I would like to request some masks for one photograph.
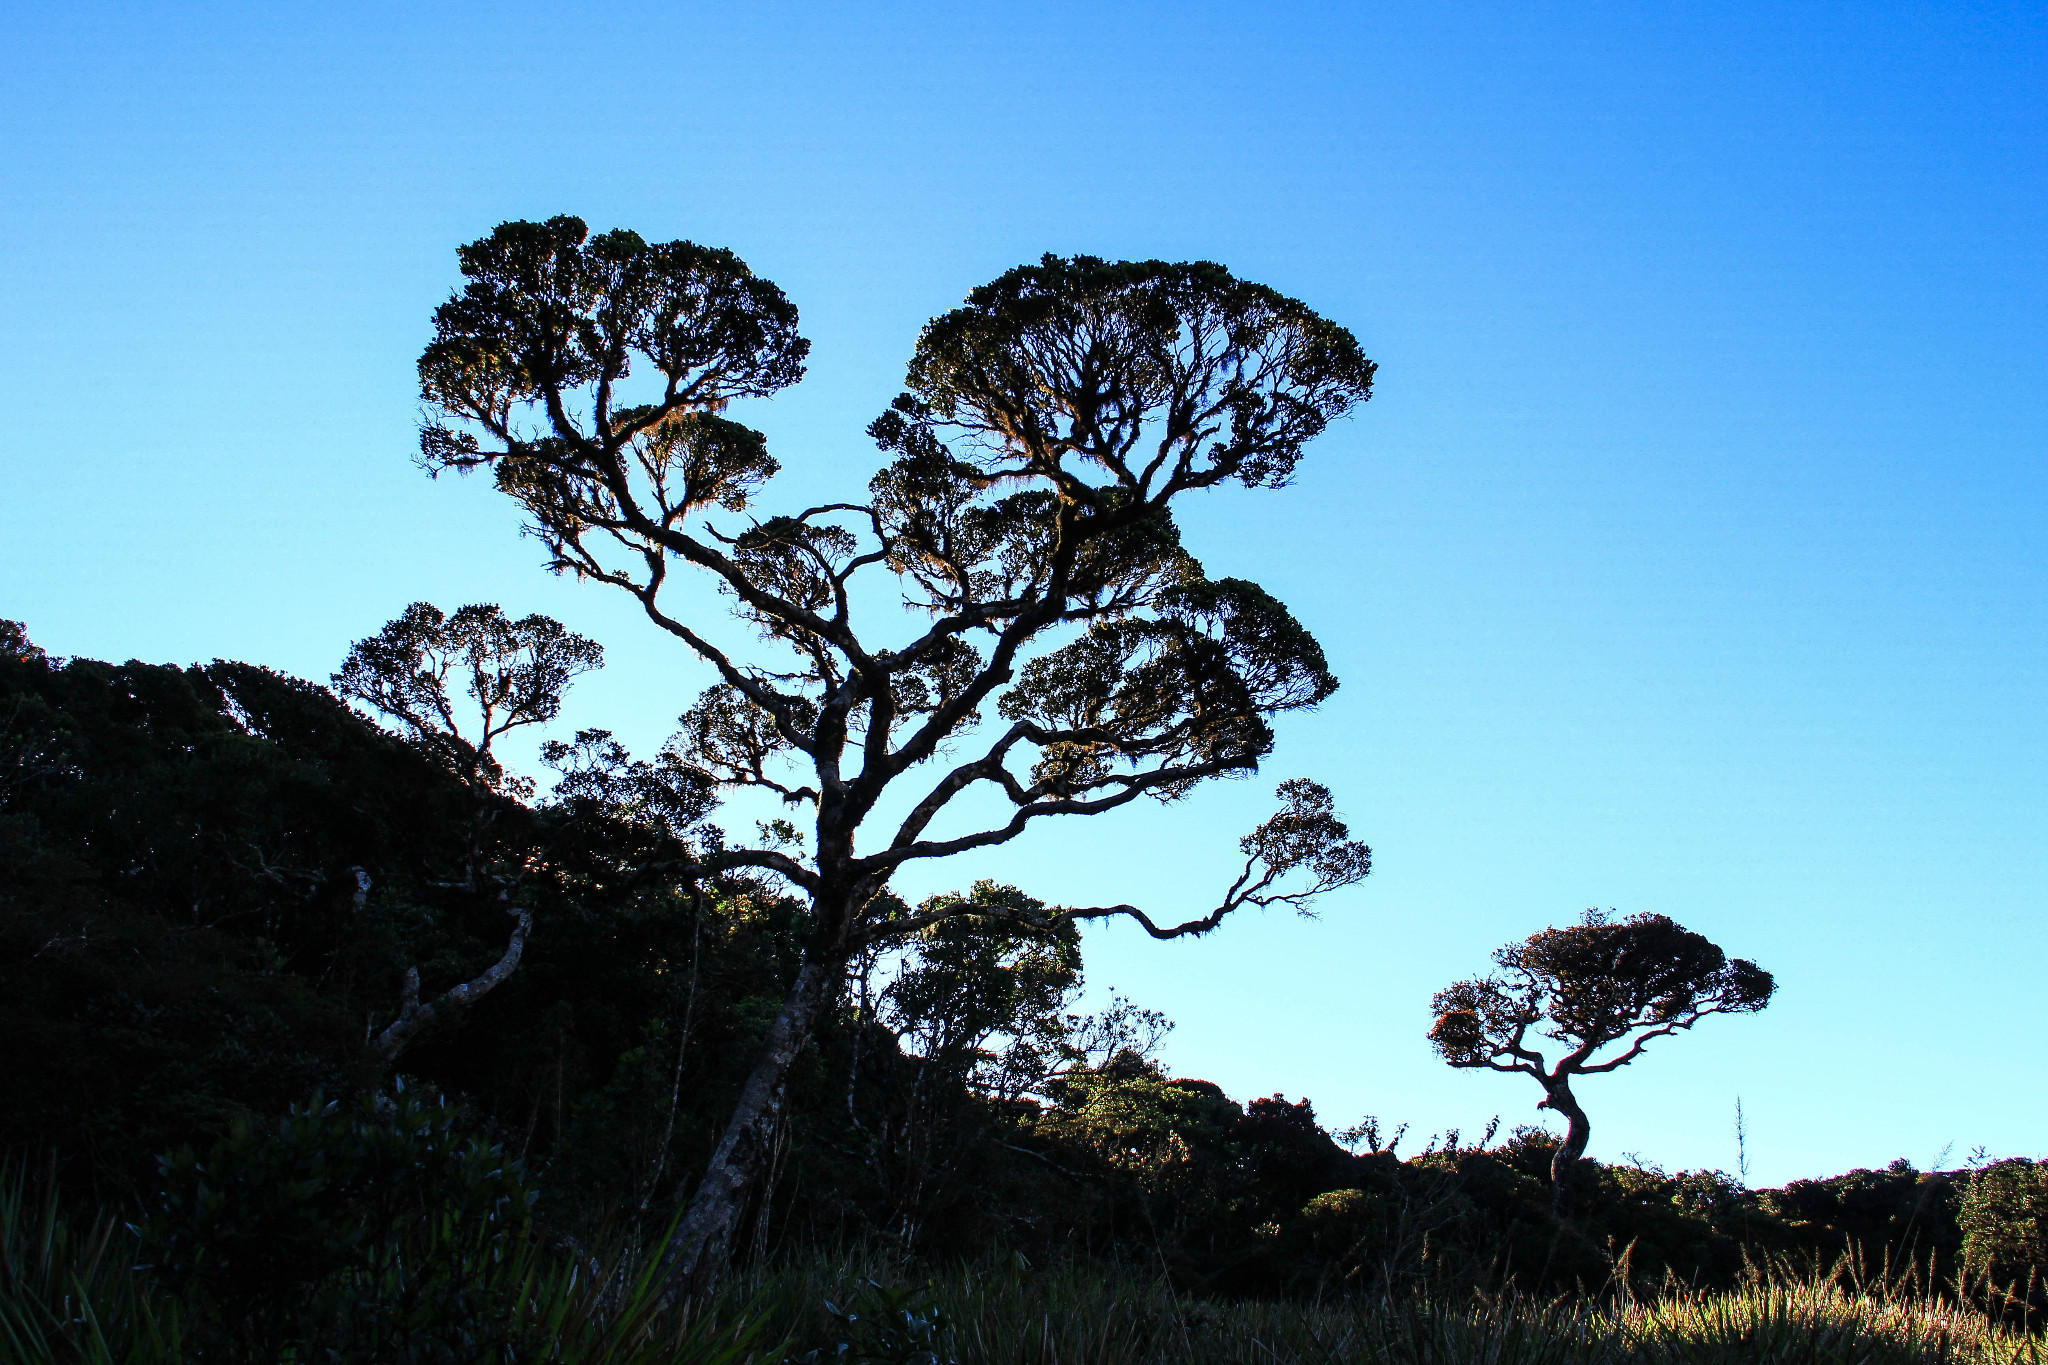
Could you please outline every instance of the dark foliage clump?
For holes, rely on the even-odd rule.
[[[515,1344],[506,1337],[508,1298],[520,1288],[505,1261],[521,1249],[536,1195],[504,1148],[467,1133],[458,1108],[401,1088],[394,1097],[307,1103],[266,1125],[241,1122],[203,1154],[186,1147],[162,1159],[161,1183],[140,1231],[145,1268],[186,1308],[188,1341],[208,1358],[262,1362],[284,1359],[310,1337],[335,1361],[486,1359]]]

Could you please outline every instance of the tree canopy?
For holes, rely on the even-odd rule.
[[[767,397],[801,378],[808,349],[788,299],[729,252],[613,231],[592,237],[580,219],[508,223],[458,253],[467,284],[441,308],[418,370],[429,416],[420,449],[430,471],[487,469],[524,510],[554,569],[630,591],[653,621],[710,665],[718,680],[686,709],[666,763],[706,789],[762,791],[809,815],[808,847],[690,837],[646,873],[689,879],[749,868],[784,880],[810,902],[806,962],[682,1238],[716,1266],[775,1113],[784,1072],[853,953],[968,912],[1048,931],[1077,920],[1129,915],[1158,938],[1204,934],[1243,906],[1293,905],[1363,878],[1370,862],[1314,781],[1283,783],[1281,811],[1242,840],[1243,870],[1210,911],[1164,923],[1139,906],[942,903],[908,914],[884,890],[902,866],[1008,843],[1044,817],[1103,814],[1142,797],[1177,800],[1205,779],[1252,774],[1274,747],[1273,717],[1320,704],[1337,689],[1319,644],[1278,600],[1245,579],[1211,577],[1181,543],[1174,500],[1225,483],[1265,489],[1287,484],[1311,439],[1370,395],[1374,369],[1350,333],[1298,302],[1211,264],[1052,257],[1008,272],[926,327],[908,364],[905,390],[867,432],[884,455],[862,501],[819,501],[774,513],[758,505],[778,467],[764,436],[724,415],[735,400]],[[711,586],[758,633],[760,649],[743,653],[713,639],[677,578]],[[986,784],[1009,802],[1008,819],[960,823],[958,797]],[[855,579],[889,577],[900,610],[880,610]],[[888,792],[901,814],[869,828]]]

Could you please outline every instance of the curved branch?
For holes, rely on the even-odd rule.
[[[1728,1012],[1718,1008],[1707,1008],[1694,1012],[1639,1035],[1625,1053],[1598,1064],[1575,1063],[1571,1057],[1559,1063],[1560,1074],[1598,1074],[1612,1071],[1631,1061],[1642,1052],[1649,1041],[1692,1028],[1699,1020],[1712,1014]],[[1590,1055],[1591,1049],[1583,1049],[1584,1055]]]
[[[1153,790],[1243,769],[1243,765],[1225,760],[1114,777],[1088,787],[1089,791],[1114,783],[1120,790],[1091,800],[1066,797],[1045,800],[1037,787],[1026,788],[999,763],[986,757],[953,772],[917,810],[921,811],[943,791],[944,795],[919,822],[919,828],[960,790],[976,780],[990,780],[1004,786],[1019,808],[1005,825],[951,839],[899,841],[886,850],[854,862],[855,869],[864,876],[888,870],[912,860],[946,857],[959,852],[1004,844],[1023,833],[1033,819],[1051,815],[1093,815],[1116,809]]]
[[[807,892],[816,893],[821,888],[817,875],[784,853],[765,849],[738,849],[723,851],[700,858],[669,860],[645,863],[632,874],[628,882],[637,883],[656,877],[672,877],[682,881],[690,881],[741,868],[756,868],[775,872]]]
[[[942,921],[968,912],[982,918],[1003,920],[1047,932],[1069,923],[1122,916],[1136,919],[1151,937],[1163,940],[1204,934],[1214,929],[1233,911],[1255,901],[1242,897],[1226,897],[1222,904],[1204,916],[1163,928],[1142,909],[1128,904],[1099,907],[1065,907],[1043,915],[1013,908],[961,901],[950,902],[940,907],[878,923],[852,936],[851,942],[861,945],[907,936]]]
[[[498,961],[479,975],[452,988],[425,1004],[420,1001],[420,980],[417,966],[407,968],[403,982],[401,1004],[398,1017],[367,1044],[370,1056],[379,1066],[390,1064],[419,1033],[441,1017],[464,1008],[502,982],[518,966],[531,926],[531,912],[526,907],[508,903],[504,908],[516,921],[508,946]]]
[[[867,924],[850,936],[850,943],[859,946],[912,934],[946,919],[967,913],[1016,923],[1041,931],[1051,931],[1079,921],[1124,917],[1136,920],[1152,938],[1163,940],[1204,934],[1216,928],[1229,914],[1248,905],[1264,908],[1277,904],[1292,904],[1305,915],[1307,902],[1325,892],[1360,881],[1369,871],[1369,856],[1309,859],[1284,853],[1277,856],[1256,844],[1258,830],[1242,843],[1251,852],[1244,867],[1212,912],[1170,926],[1162,926],[1141,908],[1129,904],[1089,907],[1057,907],[1048,912],[955,899],[912,914]],[[1275,883],[1299,865],[1315,869],[1315,880],[1305,889],[1285,892],[1270,891]],[[1362,845],[1347,843],[1336,846],[1336,853],[1366,853]],[[1113,799],[1126,801],[1138,794],[1135,790]],[[1260,828],[1269,829],[1280,816]],[[1020,822],[1029,812],[1019,811]]]
[[[769,716],[775,723],[777,734],[794,748],[816,760],[818,751],[813,736],[803,732],[795,725],[788,699],[739,668],[729,657],[690,628],[661,611],[655,601],[659,583],[650,583],[644,591],[634,589],[649,617],[659,626],[680,638],[715,668],[723,679]]]
[[[895,868],[905,862],[921,859],[942,858],[973,849],[996,846],[1008,842],[1024,832],[1032,819],[1050,815],[1070,814],[1093,815],[1117,808],[1133,800],[1145,791],[1144,787],[1133,786],[1111,795],[1090,800],[1064,799],[1034,802],[1020,807],[1011,820],[1002,826],[946,840],[918,841],[898,846],[856,861],[854,867],[864,875]]]
[[[1524,1045],[1524,1040],[1528,1029],[1535,1021],[1533,1017],[1523,1017],[1518,1020],[1515,1032],[1503,1051],[1533,1066],[1532,1074],[1544,1079],[1546,1063],[1541,1053]]]
[[[1507,1073],[1519,1073],[1532,1075],[1540,1080],[1545,1080],[1545,1075],[1537,1066],[1527,1062],[1504,1063],[1493,1057],[1469,1060],[1449,1060],[1448,1064],[1456,1068],[1473,1069],[1485,1068]]]
[[[996,780],[1003,756],[1020,741],[1028,737],[1024,722],[1016,722],[979,758],[958,766],[942,777],[905,817],[891,843],[892,848],[902,847],[914,841],[929,823],[960,791],[980,780]]]
[[[649,518],[632,495],[629,482],[621,465],[615,478],[606,470],[604,481],[625,518],[627,526],[643,539],[659,545],[678,558],[714,573],[744,603],[788,627],[809,633],[829,641],[860,668],[873,669],[873,661],[842,619],[826,618],[757,586],[737,563],[689,535]]]

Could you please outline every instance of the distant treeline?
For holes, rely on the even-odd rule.
[[[425,1029],[396,1065],[410,1094],[445,1094],[464,1128],[539,1192],[532,1215],[570,1238],[667,1227],[705,1161],[795,970],[803,906],[745,877],[679,886],[642,875],[654,837],[626,804],[569,781],[551,797],[501,783],[485,819],[446,757],[382,731],[320,686],[242,663],[178,667],[47,658],[18,627],[0,627],[0,1142],[18,1169],[51,1161],[68,1198],[161,1214],[164,1184],[206,1161],[249,1163],[291,1106],[389,1092],[393,1076],[364,1061],[368,1039],[392,1020],[413,967],[427,996],[477,975],[505,952],[506,916],[463,868],[516,865],[532,931],[516,971],[472,1006]],[[742,1249],[753,1257],[862,1244],[934,1259],[1017,1257],[1036,1265],[1093,1257],[1143,1261],[1193,1291],[1231,1295],[1343,1292],[1416,1282],[1543,1287],[1736,1283],[1747,1257],[1838,1258],[2020,1282],[2048,1271],[2048,1169],[2022,1160],[1934,1173],[1906,1164],[1752,1191],[1722,1173],[1600,1166],[1568,1225],[1550,1214],[1551,1138],[1534,1129],[1399,1156],[1368,1125],[1335,1141],[1305,1100],[1234,1100],[1206,1081],[1167,1076],[1149,1056],[1164,1021],[1125,1002],[1093,1017],[1075,1011],[1083,971],[1077,938],[969,916],[944,921],[906,950],[860,960],[800,1059],[767,1184],[749,1211]],[[967,893],[994,904],[1020,893],[984,884]]]

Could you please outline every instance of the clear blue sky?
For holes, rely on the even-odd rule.
[[[860,430],[894,393],[918,326],[974,285],[1044,251],[1216,259],[1353,327],[1382,366],[1378,398],[1319,443],[1292,490],[1214,495],[1188,521],[1210,570],[1256,578],[1289,602],[1325,643],[1346,686],[1320,713],[1288,723],[1271,774],[1324,776],[1379,857],[1375,876],[1312,922],[1247,918],[1202,941],[1158,946],[1117,928],[1090,933],[1091,976],[1177,1018],[1168,1061],[1238,1093],[1308,1094],[1333,1127],[1370,1112],[1428,1130],[1534,1118],[1532,1083],[1446,1069],[1424,1044],[1428,997],[1504,942],[1593,905],[1666,912],[1778,973],[1781,998],[1759,1019],[1717,1020],[1586,1089],[1597,1155],[1730,1167],[1739,1093],[1759,1182],[1954,1150],[2040,1155],[2048,1144],[2040,1061],[2048,948],[2048,564],[2044,564],[2048,11],[2040,5],[1480,3],[1313,5],[27,5],[0,9],[1,608],[56,653],[177,661],[234,656],[324,678],[349,644],[417,598],[551,612],[610,646],[613,667],[580,688],[567,718],[653,745],[704,677],[618,599],[552,579],[485,481],[428,481],[414,469],[414,360],[454,277],[453,248],[505,219],[556,214],[731,247],[791,293],[815,342],[810,380],[746,417],[771,435],[787,501],[858,490],[876,459]],[[1011,878],[1046,896],[1203,908],[1271,785],[1263,778],[1005,851],[948,878]]]

